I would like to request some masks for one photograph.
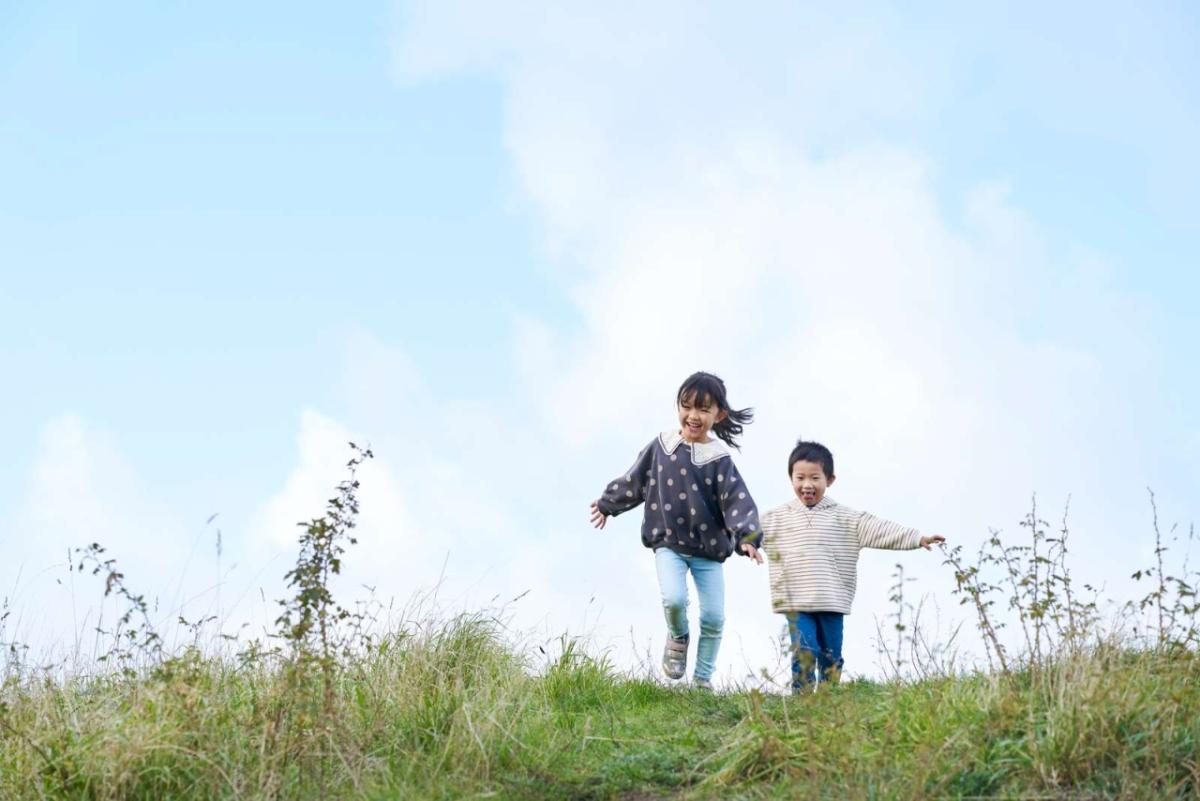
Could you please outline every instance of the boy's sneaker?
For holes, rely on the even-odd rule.
[[[689,639],[688,634],[680,638],[674,638],[668,634],[663,654],[662,667],[666,677],[673,679],[679,679],[683,677],[686,671],[687,657],[687,650]]]
[[[713,692],[713,686],[710,679],[694,677],[693,681],[693,685],[695,689],[709,692]]]

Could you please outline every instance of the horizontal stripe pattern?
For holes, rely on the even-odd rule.
[[[762,516],[763,547],[767,557],[772,606],[775,612],[850,612],[856,590],[858,554],[862,548],[907,550],[919,547],[921,535],[919,531],[840,505],[827,496],[810,509],[798,499],[768,511]]]

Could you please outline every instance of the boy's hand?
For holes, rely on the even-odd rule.
[[[605,527],[607,516],[599,510],[598,503],[596,500],[591,503],[591,514],[590,519],[593,526],[598,529],[602,529]]]
[[[741,551],[754,560],[757,564],[761,564],[764,562],[761,554],[757,548],[748,542],[741,543]]]
[[[931,536],[922,536],[919,543],[921,547],[928,551],[931,550],[931,546],[934,544],[940,544],[946,542],[945,537],[938,535]]]

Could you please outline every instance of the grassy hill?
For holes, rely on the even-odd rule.
[[[185,653],[146,673],[56,682],[9,676],[0,710],[0,797],[5,799],[328,798],[694,799],[843,797],[851,798],[1013,797],[1026,798],[1193,798],[1200,795],[1200,663],[1193,651],[1128,652],[1107,644],[1033,670],[902,683],[851,682],[798,698],[679,690],[616,675],[566,642],[562,657],[537,676],[485,620],[462,618],[423,630],[396,633],[359,658],[345,657],[332,674],[266,658],[227,662]]]
[[[1096,606],[1069,579],[1066,526],[1050,535],[1034,509],[1026,522],[1028,544],[1006,544],[994,533],[971,562],[956,548],[945,553],[962,603],[975,612],[990,669],[971,673],[936,667],[921,681],[851,682],[801,696],[764,695],[754,690],[716,695],[616,674],[605,661],[566,638],[549,664],[503,637],[503,626],[487,614],[418,622],[379,638],[369,634],[361,614],[341,607],[329,592],[357,515],[355,468],[371,451],[357,450],[325,516],[305,524],[271,648],[255,641],[223,656],[193,648],[168,654],[139,596],[98,543],[79,551],[76,569],[89,568],[127,609],[110,634],[112,648],[90,674],[65,675],[29,665],[18,643],[6,644],[0,690],[0,799],[133,799],[564,799],[1027,798],[1200,798],[1200,634],[1195,571],[1168,573],[1156,520],[1155,563],[1133,574],[1151,585],[1145,597],[1121,608],[1135,624],[1150,620],[1150,629],[1133,636],[1106,635],[1097,624]],[[897,645],[921,641],[904,621],[903,574],[895,596]],[[1021,646],[1006,645],[999,631],[1009,623]]]

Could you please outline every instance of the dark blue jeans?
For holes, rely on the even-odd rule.
[[[817,668],[822,681],[837,682],[844,663],[842,656],[843,630],[843,614],[834,612],[791,612],[786,614],[792,651],[792,691],[804,690],[815,683]]]

